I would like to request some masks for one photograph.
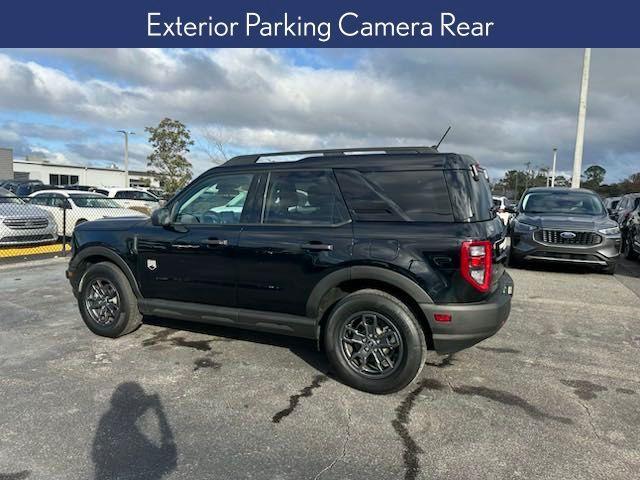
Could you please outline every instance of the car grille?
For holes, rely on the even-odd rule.
[[[544,229],[536,231],[534,237],[537,241],[548,244],[559,245],[585,245],[585,246],[601,244],[602,238],[599,234],[592,232],[586,232],[563,230],[548,230]],[[574,238],[566,238],[561,235],[566,232],[574,234]]]
[[[35,229],[44,228],[48,226],[49,222],[47,218],[33,217],[35,218],[30,217],[28,218],[12,218],[4,220],[4,225],[12,229],[17,230]]]
[[[47,234],[41,235],[16,236],[5,236],[0,239],[0,243],[14,243],[18,242],[26,244],[32,242],[37,242],[45,240],[52,240],[54,239],[53,235]]]

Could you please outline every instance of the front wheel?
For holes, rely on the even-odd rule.
[[[81,315],[88,328],[97,335],[114,338],[130,333],[140,326],[143,317],[138,310],[137,299],[126,276],[117,266],[109,262],[101,262],[89,267],[82,280],[81,287],[78,297],[78,303]]]
[[[340,300],[328,318],[325,335],[325,349],[329,359],[338,376],[347,384],[363,391],[378,394],[385,394],[401,390],[416,378],[425,363],[427,347],[423,330],[410,309],[398,299],[382,291],[368,289],[352,293]]]

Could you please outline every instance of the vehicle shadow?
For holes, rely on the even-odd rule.
[[[125,382],[118,386],[111,397],[109,410],[101,417],[94,439],[92,449],[92,458],[95,470],[95,480],[109,480],[119,478],[143,478],[151,480],[158,480],[175,469],[177,465],[177,451],[172,431],[158,395],[148,395],[137,382]],[[147,412],[151,412],[157,422],[159,433],[159,439],[150,439],[140,428],[141,419]]]
[[[186,331],[219,337],[229,340],[236,340],[287,348],[314,369],[331,377],[329,364],[324,354],[317,349],[315,340],[313,340],[290,336],[248,330],[226,326],[211,325],[179,320],[157,317],[145,316],[143,320],[144,324],[152,325],[177,330]]]

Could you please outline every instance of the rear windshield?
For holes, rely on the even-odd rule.
[[[597,195],[584,192],[547,192],[533,192],[526,194],[522,201],[522,212],[533,214],[559,214],[582,215],[600,215],[604,214],[604,207],[601,200]]]
[[[359,221],[403,221],[426,222],[453,222],[453,217],[445,180],[441,170],[387,171],[375,171],[335,170],[342,191],[351,213]]]

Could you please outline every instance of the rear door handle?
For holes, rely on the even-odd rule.
[[[305,250],[320,251],[332,251],[334,247],[330,244],[326,244],[318,243],[310,242],[312,243],[301,244],[301,248]]]
[[[228,240],[224,239],[216,239],[213,238],[205,240],[202,242],[206,245],[213,246],[228,246],[229,242]]]

